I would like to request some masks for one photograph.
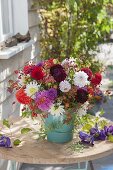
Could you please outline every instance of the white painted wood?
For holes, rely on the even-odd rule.
[[[6,88],[4,91],[4,87],[5,89],[7,83],[7,79],[12,79],[14,71],[15,70],[25,66],[23,65],[31,59],[31,57],[35,59],[33,60],[37,60],[37,57],[39,53],[38,42],[35,42],[35,44],[26,46],[20,47],[21,48],[20,52],[19,50],[15,50],[15,52],[13,48],[11,53],[11,48],[9,48],[10,54],[11,54],[10,57],[5,60],[5,59],[4,55],[3,57],[0,61],[0,85],[3,85],[4,83],[3,89],[0,93],[0,119],[7,118],[9,114],[11,114],[13,110],[12,105],[13,100],[14,102],[14,97],[15,96],[6,94]],[[21,27],[25,24],[23,20],[25,19],[22,10],[23,7],[24,9],[27,5],[27,1],[21,0],[11,0],[16,3],[17,1],[18,5],[12,10],[15,10],[16,9],[15,13],[18,9],[19,14],[18,17],[20,17],[19,20],[17,20],[15,15],[15,21],[14,18],[14,13],[12,22],[16,21],[17,23],[21,19],[22,19],[21,23]],[[8,167],[9,162],[5,160],[0,161],[0,170],[9,170]],[[33,26],[33,30],[31,27],[30,31],[31,37],[35,40],[36,34],[40,32],[39,31],[36,26],[35,29]],[[14,112],[13,115],[19,115],[20,108],[15,106]],[[30,26],[31,24],[32,26],[31,21],[34,21],[34,18],[36,18],[35,12],[30,18]],[[26,8],[24,12],[26,12],[27,13],[26,16],[28,15],[28,8]],[[20,34],[24,34],[28,28],[26,25],[26,30],[22,33]],[[19,3],[21,3],[21,6],[24,5],[21,9],[19,6]],[[32,4],[32,1],[34,0],[28,0],[29,3]],[[1,22],[0,23],[0,29],[2,28],[1,26]],[[28,25],[28,19],[26,19]],[[1,35],[1,31],[3,30],[0,30],[0,35]],[[0,1],[4,1],[5,0],[0,0]],[[20,29],[20,25],[19,24],[19,29]],[[0,22],[1,20],[1,18],[0,17]],[[16,27],[17,29],[18,27],[18,26]],[[26,2],[26,6],[25,4]],[[17,32],[19,32],[18,30]],[[18,165],[20,165],[19,163]],[[17,169],[19,169],[18,167]],[[15,32],[16,34],[16,31]],[[0,38],[1,40],[1,37]],[[39,41],[39,38],[38,39]],[[9,55],[9,52],[8,53]]]
[[[27,48],[33,45],[35,42],[34,40],[30,40],[29,42],[25,43],[20,43],[16,46],[9,48],[6,49],[2,51],[0,51],[0,59],[8,59],[22,51]]]
[[[28,4],[27,0],[13,0],[13,16],[14,30],[14,34],[18,33],[19,32],[22,34],[26,34],[26,33],[28,30]]]
[[[0,41],[4,41],[5,40],[11,36],[13,35],[13,29],[12,14],[12,0],[0,0]]]
[[[28,27],[28,4],[27,0],[0,0],[0,41],[3,41],[15,34],[19,32],[22,34],[26,34],[26,32],[27,32],[29,28]],[[6,32],[3,31],[7,30],[6,31]],[[9,32],[8,30],[9,28]]]

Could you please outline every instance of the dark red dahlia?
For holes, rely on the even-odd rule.
[[[88,100],[88,91],[85,89],[79,88],[77,91],[76,99],[77,101],[78,102],[83,104],[84,103]]]
[[[96,74],[92,77],[91,82],[94,86],[95,86],[99,85],[102,79],[102,77],[100,73],[94,73]]]
[[[39,66],[34,66],[31,72],[31,77],[36,80],[39,81],[37,80],[42,80],[44,77],[44,73],[41,67]]]
[[[57,82],[59,82],[64,81],[67,75],[66,74],[64,69],[61,65],[57,64],[56,64],[50,68],[50,73],[54,78]]]
[[[88,80],[91,80],[92,75],[93,75],[91,70],[90,69],[86,67],[87,68],[82,68],[81,71],[84,71],[88,76]]]

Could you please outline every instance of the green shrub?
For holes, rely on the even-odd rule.
[[[99,63],[94,61],[94,57],[92,56],[91,51],[95,51],[99,43],[103,42],[105,37],[108,32],[109,34],[111,27],[112,29],[112,24],[111,17],[107,14],[106,9],[108,5],[113,3],[111,0],[45,0],[40,0],[34,2],[38,4],[39,8],[38,13],[39,11],[40,18],[41,42],[40,40],[41,52],[41,57],[45,59],[50,58],[58,58],[62,60],[63,59],[68,57],[72,57],[77,58],[77,59],[79,63],[87,66],[91,65],[91,67],[94,67],[94,71],[101,68]]]

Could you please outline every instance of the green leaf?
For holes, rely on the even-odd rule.
[[[68,0],[69,7],[71,11],[77,10],[77,4],[75,0]]]
[[[112,142],[113,142],[113,135],[109,135],[108,138],[109,141]]]
[[[22,117],[24,117],[22,118],[27,117],[28,113],[29,112],[26,111],[22,112]]]
[[[8,120],[4,119],[3,121],[3,125],[9,128],[10,128],[10,125]]]
[[[103,108],[102,108],[100,112],[101,117],[103,115],[104,115],[105,112]]]
[[[82,128],[83,131],[88,132],[89,132],[89,131],[92,127],[92,125],[90,124],[85,124]]]
[[[17,146],[22,142],[18,139],[17,139],[13,142],[14,146]]]
[[[26,134],[32,130],[29,128],[24,128],[22,129],[21,130],[21,134]]]
[[[106,125],[107,127],[108,122],[106,120],[102,120],[98,122],[98,124],[101,128],[102,130]]]

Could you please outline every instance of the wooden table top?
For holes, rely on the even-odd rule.
[[[1,159],[14,160],[18,162],[30,163],[35,164],[68,164],[82,162],[96,159],[101,158],[105,156],[109,155],[113,153],[113,143],[107,142],[109,141],[104,141],[96,142],[94,146],[92,147],[86,148],[80,153],[73,151],[69,148],[70,143],[66,144],[59,144],[51,143],[45,140],[43,141],[34,139],[37,137],[31,132],[26,135],[21,135],[21,138],[20,135],[20,129],[24,127],[31,127],[31,128],[35,129],[40,125],[37,125],[37,123],[32,121],[28,119],[20,119],[20,120],[13,124],[13,129],[12,127],[11,131],[14,135],[14,137],[18,138],[19,137],[23,142],[19,145],[21,146],[5,149],[7,148],[0,148],[0,157]],[[31,126],[32,123],[32,127]]]

